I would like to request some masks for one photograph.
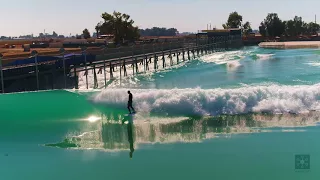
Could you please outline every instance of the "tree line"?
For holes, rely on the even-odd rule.
[[[139,29],[140,36],[176,36],[178,34],[178,30],[175,28],[171,28],[167,29],[167,28],[154,27],[150,29],[149,28],[145,29]]]
[[[8,36],[0,36],[0,40],[9,40],[21,38],[22,39],[26,39],[41,38],[66,38],[64,37],[66,36],[62,35],[57,34],[54,30],[52,34],[46,33],[39,33],[39,35],[37,36],[32,35],[34,34],[23,35],[11,37],[12,36],[6,37]]]
[[[114,42],[117,44],[122,43],[126,41],[133,41],[138,39],[142,36],[174,36],[178,34],[177,28],[164,28],[156,27],[144,29],[140,29],[134,25],[134,22],[128,14],[118,12],[114,11],[113,13],[108,13],[106,12],[101,15],[102,20],[95,27],[96,35],[108,34],[112,34],[114,37]],[[292,20],[282,21],[276,13],[269,13],[265,19],[261,22],[259,27],[259,31],[262,36],[268,36],[272,37],[281,36],[289,36],[308,35],[312,35],[317,33],[320,29],[320,25],[313,22],[308,23],[303,21],[301,17],[295,16]],[[243,17],[237,12],[231,12],[228,18],[226,23],[222,25],[224,29],[235,28],[241,28],[243,35],[248,35],[253,32],[250,22],[247,21],[243,23]],[[83,38],[89,38],[91,37],[87,28],[82,33]]]
[[[277,13],[269,13],[265,19],[261,22],[259,27],[259,31],[262,36],[269,36],[274,37],[279,36],[288,36],[311,35],[315,35],[320,29],[320,25],[314,22],[309,22],[309,23],[302,21],[302,17],[296,16],[293,19],[285,21],[281,20],[278,16]],[[243,20],[242,16],[236,12],[232,12],[231,14],[230,12],[228,19],[226,23],[222,25],[224,29],[231,28],[241,28],[243,34],[246,35],[251,34],[252,30],[250,23],[248,21],[242,24]]]
[[[314,22],[310,22],[308,23],[303,21],[301,17],[296,16],[292,19],[291,20],[283,21],[278,17],[277,13],[269,13],[265,19],[261,22],[259,27],[259,31],[262,36],[269,36],[274,37],[279,36],[290,36],[311,35],[315,35],[320,29],[320,25]]]

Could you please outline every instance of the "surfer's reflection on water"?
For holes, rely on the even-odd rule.
[[[133,157],[134,147],[133,131],[132,128],[133,130],[133,118],[130,114],[128,117],[127,131],[128,135],[128,139],[130,146],[130,151],[129,155],[131,159]]]

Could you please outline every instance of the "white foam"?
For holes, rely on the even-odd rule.
[[[320,62],[308,62],[310,63],[305,63],[311,66],[318,67],[320,67]]]
[[[213,54],[211,54],[201,57],[200,61],[201,60],[205,62],[212,63],[212,62],[218,64],[224,64],[228,62],[226,61],[238,59],[243,59],[248,52],[244,51],[227,51],[225,52],[217,52]]]
[[[271,85],[267,86],[249,86],[236,89],[216,89],[206,90],[198,88],[194,89],[174,89],[170,90],[148,89],[139,89],[131,90],[134,96],[134,105],[139,111],[147,113],[149,112],[162,114],[165,115],[181,115],[185,116],[190,115],[206,115],[229,114],[237,114],[253,112],[268,112],[276,114],[281,113],[300,113],[307,112],[311,110],[320,110],[320,105],[319,101],[320,95],[320,84],[309,86],[307,85],[293,86]],[[127,99],[127,89],[107,89],[93,96],[92,101],[96,103],[101,103],[112,106],[126,107]]]
[[[257,54],[257,57],[262,60],[266,60],[271,58],[271,57],[275,55],[273,54]]]
[[[236,67],[237,67],[241,66],[240,62],[235,60],[236,61],[231,61],[227,62],[227,66],[231,68]]]

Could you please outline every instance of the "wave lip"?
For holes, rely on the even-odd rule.
[[[164,115],[181,115],[185,116],[194,115],[198,115],[203,116],[208,115],[231,114],[241,114],[254,112],[258,113],[265,112],[276,114],[287,113],[302,113],[320,109],[319,96],[320,98],[320,84],[314,85],[287,86],[281,85],[257,86],[248,86],[235,89],[213,89],[207,90],[199,88],[191,89],[174,89],[170,90],[148,89],[141,89],[131,90],[134,96],[134,105],[138,110],[139,112],[150,113],[154,113]],[[125,109],[127,101],[127,89],[107,89],[93,96],[91,100],[95,103],[104,104]]]

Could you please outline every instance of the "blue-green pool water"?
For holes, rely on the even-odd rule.
[[[189,62],[182,62],[173,68],[126,78],[115,80],[105,89],[93,90],[63,90],[21,93],[0,95],[0,169],[1,179],[28,179],[32,180],[43,179],[76,179],[80,180],[93,179],[222,179],[318,179],[320,174],[317,170],[320,166],[319,120],[320,98],[320,49],[280,50],[261,49],[257,47],[248,47],[240,50],[211,54]],[[138,112],[133,116],[128,116],[126,107],[127,97],[126,90],[131,90],[134,97],[134,106]]]

